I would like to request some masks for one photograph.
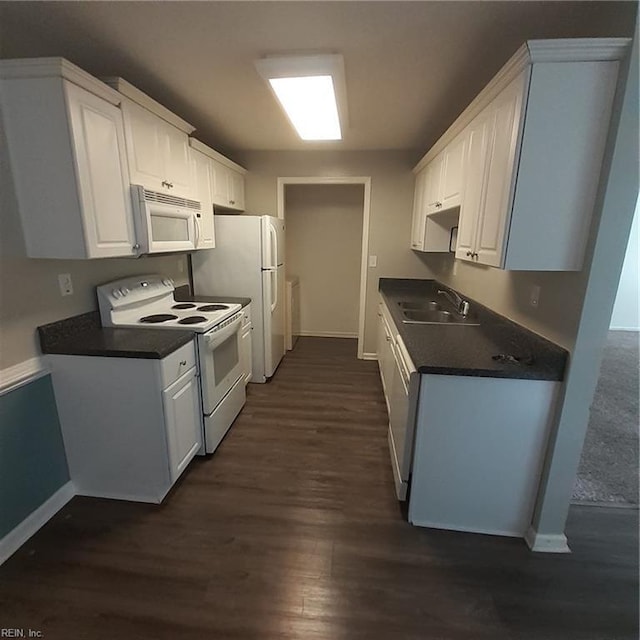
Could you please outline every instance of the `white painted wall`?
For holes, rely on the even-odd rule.
[[[300,282],[300,335],[348,337],[357,337],[358,330],[360,279],[360,257],[362,240],[364,193],[364,185],[286,185],[285,193],[286,255],[287,274],[297,275]]]
[[[640,289],[640,259],[639,248],[640,234],[639,219],[640,199],[637,204],[628,243],[624,262],[611,319],[610,330],[625,330],[640,331],[640,303],[639,299]]]

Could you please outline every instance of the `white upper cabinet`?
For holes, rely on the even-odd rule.
[[[196,189],[190,157],[189,136],[194,128],[151,98],[121,78],[106,78],[105,82],[124,95],[122,102],[131,183],[141,185],[148,190],[185,198],[194,198]]]
[[[226,209],[243,211],[245,207],[245,191],[244,178],[246,170],[196,139],[190,137],[190,144],[192,148],[206,155],[210,160],[211,184],[211,200],[214,206]]]
[[[122,114],[119,107],[120,95],[62,58],[7,60],[0,62],[1,104],[10,162],[28,257],[41,258],[92,258],[130,256],[135,254],[135,238]]]
[[[195,149],[190,150],[196,187],[196,198],[201,204],[201,212],[196,215],[198,233],[197,238],[197,249],[207,249],[215,247],[214,221],[214,215],[212,199],[212,170],[211,166],[213,161],[203,153]]]
[[[426,211],[423,205],[424,202],[428,176],[428,168],[424,168],[417,174],[414,197],[412,225],[411,248],[420,251],[424,251],[425,221],[426,223]]]
[[[601,177],[605,147],[609,133],[620,62],[628,52],[630,40],[625,39],[529,40],[483,90],[413,170],[418,174],[440,164],[441,183],[438,199],[444,210],[460,204],[460,213],[456,258],[476,263],[510,270],[567,271],[581,269]],[[456,188],[457,175],[462,175],[462,189]],[[428,239],[428,222],[424,233]]]

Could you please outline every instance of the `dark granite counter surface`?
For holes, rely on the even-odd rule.
[[[193,339],[195,334],[191,331],[136,328],[105,328],[101,326],[99,311],[94,311],[38,327],[41,349],[44,354],[55,354],[154,359],[162,359]]]
[[[420,301],[437,300],[445,310],[449,308],[447,300],[436,292],[443,286],[435,280],[417,280],[380,278],[379,289],[401,337],[414,364],[420,373],[561,381],[563,377],[568,355],[566,350],[555,344],[464,296],[471,303],[471,310],[478,318],[480,326],[463,326],[442,324],[434,325],[406,324],[402,322],[402,310],[398,303],[402,301]],[[497,359],[493,356],[509,356]]]
[[[251,298],[247,297],[214,296],[191,295],[189,285],[183,285],[175,289],[174,296],[177,301],[184,302],[192,302],[194,301],[210,303],[237,303],[244,307],[251,303]]]

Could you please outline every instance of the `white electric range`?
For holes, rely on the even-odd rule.
[[[241,352],[241,327],[243,315],[240,304],[232,303],[184,302],[176,301],[174,295],[175,288],[172,279],[155,274],[125,278],[96,287],[102,325],[106,327],[141,328],[172,330],[189,330],[195,333],[199,366],[205,449],[205,453],[213,453],[237,416],[246,400],[245,387],[242,377]]]

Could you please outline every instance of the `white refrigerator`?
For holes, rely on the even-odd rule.
[[[242,215],[215,215],[215,249],[197,251],[191,256],[194,296],[228,296],[251,297],[252,335],[252,382],[264,382],[273,375],[285,352],[285,324],[284,301],[285,288],[284,261],[284,220],[275,217]]]

